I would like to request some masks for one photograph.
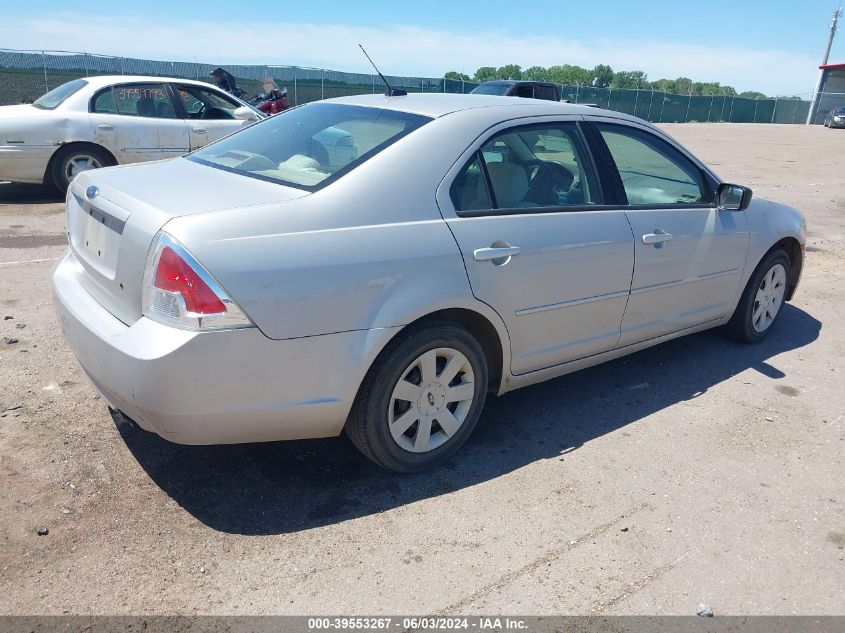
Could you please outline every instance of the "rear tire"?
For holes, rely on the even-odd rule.
[[[51,170],[51,175],[53,183],[59,191],[66,192],[73,178],[82,171],[115,165],[116,163],[111,155],[103,149],[94,145],[76,144],[64,147],[59,150],[53,160]]]
[[[741,342],[750,343],[757,343],[763,340],[773,328],[782,311],[782,307],[788,290],[790,263],[789,255],[784,251],[779,249],[771,252],[760,262],[750,279],[731,319],[725,326],[725,332],[731,337]]]
[[[440,321],[424,324],[399,334],[374,362],[361,386],[345,429],[352,442],[365,456],[386,469],[404,473],[418,472],[438,465],[456,453],[468,438],[476,425],[486,399],[488,371],[483,351],[477,340],[463,328],[453,323]]]

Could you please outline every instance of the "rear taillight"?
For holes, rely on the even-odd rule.
[[[196,330],[248,327],[254,325],[219,284],[182,245],[165,233],[160,232],[157,236],[146,266],[143,288],[143,314],[153,320],[185,329]]]

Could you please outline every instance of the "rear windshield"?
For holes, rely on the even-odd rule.
[[[492,95],[505,96],[511,87],[511,84],[482,84],[471,91],[471,94],[479,94]]]
[[[228,171],[312,191],[321,188],[345,174],[398,140],[430,121],[428,117],[390,110],[339,104],[313,103],[281,113],[205,147],[187,156],[190,160]]]
[[[88,82],[82,79],[78,79],[64,84],[52,90],[33,102],[33,106],[43,109],[54,109],[60,105],[63,101],[86,85]]]

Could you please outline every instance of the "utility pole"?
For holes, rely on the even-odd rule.
[[[832,45],[838,26],[838,21],[842,14],[842,8],[840,4],[840,7],[834,11],[829,31],[829,37],[821,66],[825,66],[828,62],[829,56]],[[824,70],[820,68],[819,76],[810,107],[806,124],[810,125],[815,117],[816,111],[818,107],[820,94],[822,87],[822,81],[824,74]]]

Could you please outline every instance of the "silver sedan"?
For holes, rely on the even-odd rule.
[[[478,423],[486,398],[625,355],[683,335],[718,326],[737,339],[753,344],[769,334],[800,280],[805,240],[805,219],[793,208],[754,198],[746,187],[727,183],[662,131],[628,115],[567,104],[490,96],[430,94],[399,97],[359,96],[305,105],[256,124],[180,159],[80,173],[70,187],[66,206],[70,248],[53,272],[53,287],[62,328],[87,375],[109,403],[144,428],[173,441],[194,444],[248,442],[333,436],[345,431],[363,453],[383,467],[409,473],[433,466],[454,455]]]

